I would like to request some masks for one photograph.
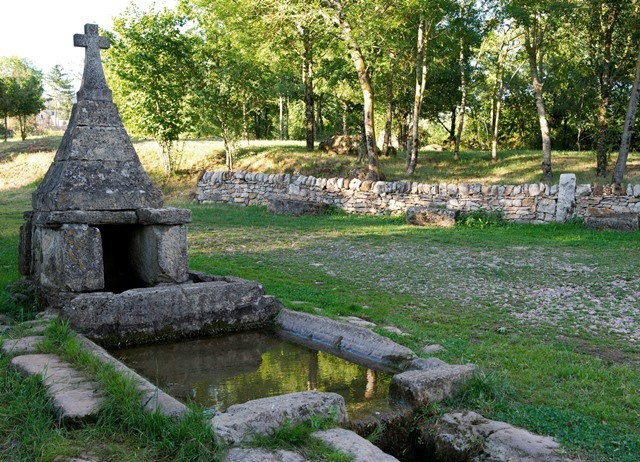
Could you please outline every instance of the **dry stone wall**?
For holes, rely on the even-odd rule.
[[[403,181],[387,182],[381,181],[375,182],[341,178],[321,178],[292,174],[269,174],[240,171],[236,172],[217,171],[204,173],[198,182],[196,194],[198,202],[229,203],[244,205],[267,205],[271,199],[286,199],[328,204],[350,213],[378,215],[405,213],[409,207],[437,207],[463,211],[484,210],[488,211],[501,210],[508,221],[531,223],[565,222],[575,216],[584,217],[589,207],[619,213],[640,213],[640,185],[629,185],[618,192],[610,185],[602,186],[576,183],[574,174],[561,175],[559,184],[551,185],[540,183],[513,185],[484,185],[477,183],[449,183],[431,184]]]

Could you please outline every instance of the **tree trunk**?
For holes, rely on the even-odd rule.
[[[454,153],[454,160],[459,161],[459,155],[461,138],[464,125],[465,114],[466,110],[467,93],[466,65],[464,36],[460,36],[460,41],[459,57],[460,77],[461,99],[460,110],[460,115],[458,123],[458,126],[455,138]],[[466,7],[465,0],[461,0],[460,7],[460,16],[463,20],[466,15]]]
[[[620,148],[612,180],[615,185],[621,185],[623,181],[633,130],[635,122],[640,95],[640,51],[639,51],[636,64],[636,70],[634,83],[632,89],[628,106]]]
[[[419,22],[416,54],[415,87],[414,99],[412,111],[411,142],[407,147],[407,151],[406,172],[409,176],[413,175],[417,166],[419,146],[419,122],[426,81],[426,46],[428,42],[429,31],[430,25],[427,25],[424,17],[421,17]]]
[[[508,53],[508,49],[504,50],[507,45],[507,41],[503,41],[500,50],[500,54],[496,66],[496,81],[493,87],[492,95],[491,114],[490,118],[491,124],[491,158],[494,163],[498,161],[497,155],[499,128],[499,120],[500,116],[502,99],[504,91],[504,69]]]
[[[394,61],[394,55],[392,51],[389,56],[390,60],[389,76],[387,82],[387,107],[385,129],[383,144],[381,151],[386,156],[390,155],[390,144],[393,115],[393,95]]]
[[[4,126],[5,130],[4,135],[4,142],[7,142],[8,136],[8,114],[6,111],[4,114]]]
[[[247,122],[247,105],[246,101],[243,101],[242,106],[243,121],[242,122],[242,138],[244,139],[247,146],[249,145],[248,123]]]
[[[20,133],[22,142],[23,141],[25,141],[27,137],[27,117],[29,116],[23,115],[19,115],[18,118]]]
[[[315,134],[316,138],[324,136],[324,124],[322,114],[322,99],[320,95],[316,99],[316,111],[315,130]]]
[[[285,114],[285,125],[284,130],[285,136],[285,140],[289,140],[289,105],[290,103],[289,96],[286,97]]]
[[[612,87],[612,57],[613,35],[614,30],[620,10],[620,5],[614,2],[608,16],[606,13],[604,5],[600,3],[600,9],[598,13],[599,25],[600,26],[598,35],[602,51],[602,67],[598,69],[599,91],[599,105],[597,115],[596,164],[596,175],[600,177],[606,176],[606,172],[608,160],[608,148],[607,144],[608,124],[607,114],[610,106]]]
[[[524,30],[525,42],[525,46],[528,57],[532,79],[532,84],[535,96],[536,107],[539,120],[540,130],[542,141],[542,173],[545,180],[552,180],[551,153],[551,143],[550,132],[548,124],[546,110],[543,98],[543,84],[540,80],[540,74],[538,70],[542,63],[538,56],[539,51],[539,47],[534,47],[531,41],[531,32],[529,26],[525,25]]]
[[[408,110],[402,112],[402,117],[400,118],[401,122],[399,126],[398,140],[399,148],[400,149],[406,152],[408,148],[407,143],[408,134],[409,130],[409,120],[410,114]]]
[[[306,151],[313,151],[314,147],[314,136],[315,126],[313,83],[313,53],[311,40],[308,34],[303,34],[303,41],[304,50],[303,59],[303,74],[304,92],[305,110],[306,132]]]
[[[348,136],[348,105],[347,101],[342,101],[343,108],[342,115],[342,126],[343,136]]]
[[[364,115],[365,143],[368,160],[368,167],[369,177],[377,180],[380,176],[376,150],[376,142],[374,116],[374,93],[368,69],[360,48],[352,33],[352,28],[343,10],[341,0],[325,0],[322,2],[334,10],[335,16],[328,18],[335,24],[339,26],[341,31],[343,40],[345,44],[356,69],[363,97]]]
[[[284,140],[284,98],[281,96],[279,96],[279,138],[280,140]]]

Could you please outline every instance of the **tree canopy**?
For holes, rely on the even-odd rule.
[[[377,176],[377,157],[391,142],[408,151],[407,171],[410,175],[418,163],[417,148],[433,142],[457,150],[461,147],[492,150],[492,160],[499,163],[499,148],[541,148],[541,177],[552,178],[552,149],[594,149],[594,166],[600,175],[608,174],[608,156],[619,149],[634,83],[640,9],[639,0],[423,0],[324,0],[279,2],[274,0],[182,0],[176,11],[128,11],[114,23],[114,47],[108,54],[108,65],[125,119],[139,133],[152,136],[168,150],[181,135],[210,134],[223,137],[228,148],[228,168],[235,143],[241,138],[306,138],[310,150],[318,140],[337,133],[360,135],[367,162],[364,174]],[[631,149],[639,144],[631,139]]]
[[[0,58],[0,102],[0,112],[4,119],[5,129],[7,129],[7,117],[14,117],[18,120],[21,137],[24,141],[30,130],[29,117],[37,114],[44,108],[43,91],[43,80],[42,73],[31,65],[27,60],[14,57]],[[7,132],[5,131],[5,142]]]

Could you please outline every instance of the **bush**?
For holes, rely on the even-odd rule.
[[[489,227],[494,227],[503,226],[507,224],[505,219],[501,210],[495,210],[490,212],[483,210],[474,211],[460,214],[456,221],[457,226],[472,228],[478,228],[483,229]]]

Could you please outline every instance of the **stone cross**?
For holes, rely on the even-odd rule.
[[[78,95],[78,100],[112,101],[112,96],[111,91],[108,87],[105,78],[100,55],[100,49],[108,49],[110,46],[110,41],[108,37],[103,37],[98,35],[98,25],[94,24],[85,24],[84,29],[85,34],[74,34],[74,47],[85,47],[85,58],[84,71],[81,85]]]

